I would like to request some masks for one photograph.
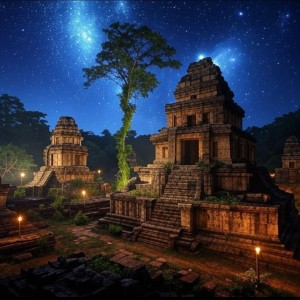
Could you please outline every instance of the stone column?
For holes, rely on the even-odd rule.
[[[179,203],[178,206],[180,208],[181,216],[181,227],[189,232],[193,232],[194,228],[194,223],[193,208],[193,204],[189,203]]]
[[[8,184],[1,184],[1,180],[0,182],[0,208],[6,208],[6,202],[8,191],[9,193],[10,185]]]

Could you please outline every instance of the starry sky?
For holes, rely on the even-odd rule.
[[[176,49],[176,58],[182,63],[181,69],[153,69],[161,85],[145,99],[132,100],[138,105],[131,129],[135,130],[138,135],[157,133],[159,129],[166,126],[165,104],[175,102],[173,92],[181,77],[185,75],[189,64],[209,55],[220,68],[224,77],[235,95],[234,100],[245,110],[244,129],[250,126],[262,126],[272,122],[277,116],[300,109],[300,1],[292,0],[256,0],[252,1],[214,0],[181,0],[169,1],[165,0],[81,1],[62,0],[58,1],[6,1],[0,0],[0,94],[6,93],[19,98],[24,104],[26,110],[40,111],[47,114],[46,118],[52,131],[60,116],[70,116],[74,118],[80,129],[99,134],[106,128],[113,134],[120,128],[122,115],[117,94],[120,88],[112,82],[100,79],[87,89],[83,87],[84,80],[82,68],[94,66],[96,54],[101,51],[101,44],[105,39],[102,29],[117,21],[134,23],[139,26],[146,25],[166,38],[168,43]]]

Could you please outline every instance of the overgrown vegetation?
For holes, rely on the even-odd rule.
[[[87,87],[100,78],[105,78],[110,80],[117,84],[122,90],[118,95],[120,102],[120,106],[123,112],[122,125],[115,137],[116,141],[118,164],[118,172],[116,180],[116,186],[118,190],[123,190],[127,183],[130,177],[130,168],[127,160],[132,151],[132,146],[126,143],[126,138],[130,130],[133,117],[136,111],[136,104],[131,102],[132,98],[136,99],[139,97],[146,98],[158,85],[158,81],[154,73],[150,72],[149,69],[154,66],[161,68],[169,67],[177,69],[181,66],[179,61],[171,59],[176,52],[174,48],[169,46],[164,38],[158,33],[145,26],[138,27],[134,24],[114,22],[109,28],[102,30],[107,36],[108,40],[102,44],[101,52],[97,53],[96,66],[83,69],[87,81],[84,85]]]
[[[225,191],[220,191],[216,193],[215,194],[215,195],[204,197],[206,198],[199,199],[199,201],[214,203],[223,204],[233,206],[240,204],[241,200],[237,197],[236,196]]]
[[[21,187],[19,187],[15,190],[14,195],[14,199],[24,199],[26,197],[25,188]]]
[[[202,160],[200,160],[195,164],[202,169],[206,168],[210,169],[214,169],[223,168],[228,166],[224,161],[218,160],[217,160],[210,164],[211,163],[206,163]]]
[[[85,225],[88,224],[89,220],[89,218],[81,211],[80,211],[75,215],[74,219],[74,223],[79,226]]]
[[[109,224],[108,229],[108,233],[113,236],[120,236],[122,233],[122,227],[118,225],[113,224]]]
[[[33,221],[31,222],[40,221],[43,219],[41,215],[36,211],[32,209],[29,209],[26,213],[28,220]]]
[[[116,263],[110,262],[109,258],[102,256],[97,256],[87,263],[87,267],[97,272],[108,271],[113,272],[123,277],[129,278],[133,276],[133,271],[127,268],[120,268]]]
[[[133,190],[128,192],[130,193],[130,194],[134,196],[138,196],[152,198],[157,198],[158,196],[158,194],[156,193],[152,193],[148,191],[144,190]]]
[[[229,290],[234,296],[247,297],[251,297],[255,296],[255,292],[257,288],[257,275],[255,271],[251,268],[244,273],[238,275],[233,278],[233,282],[229,288]],[[267,272],[265,272],[260,275],[260,281],[259,285],[261,290],[267,286],[268,281],[271,277],[271,273]]]

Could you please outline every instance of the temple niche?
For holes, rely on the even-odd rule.
[[[38,188],[44,188],[48,185],[62,184],[76,179],[80,179],[85,182],[94,182],[94,172],[90,171],[87,165],[88,149],[82,145],[83,138],[80,133],[77,125],[73,117],[63,116],[59,118],[59,119],[52,133],[50,140],[51,140],[51,144],[44,149],[44,161],[45,165],[41,167],[39,172],[36,173],[33,181],[27,184],[27,187],[34,186],[36,187],[36,193],[41,192]]]
[[[300,246],[299,237],[300,223],[293,194],[287,193],[276,186],[265,168],[255,166],[255,139],[243,129],[244,110],[233,99],[234,95],[222,75],[220,68],[214,64],[211,58],[205,58],[189,65],[187,72],[177,84],[174,94],[176,102],[165,105],[167,125],[150,138],[155,147],[155,161],[146,167],[134,167],[139,176],[135,194],[117,192],[110,195],[110,212],[103,218],[99,219],[99,224],[119,224],[125,229],[131,239],[143,242],[159,248],[168,248],[196,252],[202,247],[235,255],[241,259],[252,258],[254,254],[254,247],[260,244],[263,248],[263,260],[265,264],[290,269],[300,268]],[[139,195],[152,195],[152,197],[134,196]]]

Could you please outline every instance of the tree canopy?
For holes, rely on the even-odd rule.
[[[281,116],[277,118],[270,124],[264,126],[260,128],[255,126],[247,128],[246,131],[250,133],[257,141],[256,147],[256,151],[257,165],[262,165],[266,167],[270,170],[274,170],[276,168],[281,167],[284,145],[286,141],[289,136],[296,136],[300,142],[300,134],[299,130],[300,126],[300,109],[296,110],[298,111],[288,113]]]
[[[116,185],[118,189],[124,188],[130,176],[130,170],[127,159],[132,150],[131,146],[126,144],[126,138],[131,126],[133,116],[136,110],[136,105],[130,101],[134,98],[145,97],[157,87],[159,83],[154,73],[149,71],[150,67],[155,66],[162,68],[169,67],[177,69],[181,65],[179,61],[172,59],[176,52],[174,48],[168,45],[166,39],[146,26],[137,27],[133,24],[116,22],[111,24],[109,28],[102,30],[106,34],[108,40],[102,43],[102,48],[96,57],[96,65],[89,68],[83,68],[84,74],[87,80],[84,84],[85,88],[89,86],[98,79],[103,78],[110,80],[121,87],[121,92],[117,95],[120,99],[120,106],[123,112],[122,125],[116,135],[118,166],[119,171]]]
[[[32,168],[36,167],[34,162],[32,156],[27,154],[24,149],[18,147],[10,144],[4,146],[0,146],[0,173],[2,183],[5,179],[5,181],[11,183],[16,183],[17,179],[20,178],[20,172],[28,173],[27,176],[32,173]]]
[[[36,111],[27,111],[24,107],[24,105],[19,98],[5,94],[0,95],[0,145],[6,145],[10,143],[16,146],[24,148],[26,152],[34,156],[35,162],[39,165],[41,165],[43,161],[43,150],[50,141],[50,134],[49,127],[46,120],[45,121],[46,114]]]

